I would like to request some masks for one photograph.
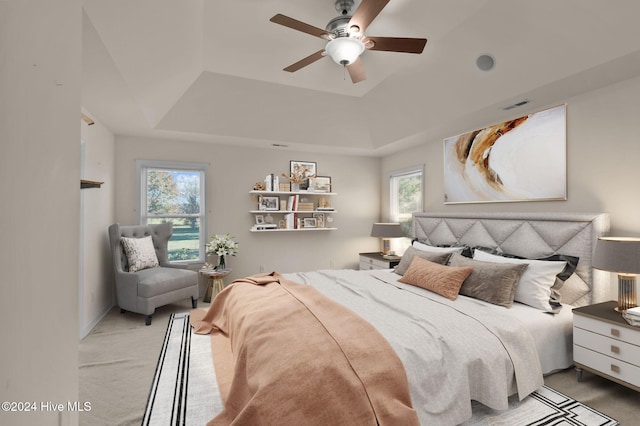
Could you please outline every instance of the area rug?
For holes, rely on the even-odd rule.
[[[168,325],[148,399],[142,424],[154,426],[165,425],[197,425],[204,424],[222,410],[223,406],[211,359],[210,335],[198,335],[191,332],[188,313],[172,314]],[[545,385],[522,401],[512,398],[507,411],[498,411],[492,410],[478,403],[473,403],[473,418],[463,424],[469,426],[533,426],[537,425],[576,426],[614,426],[619,424],[616,420],[546,386]]]

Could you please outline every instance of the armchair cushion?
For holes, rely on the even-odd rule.
[[[154,268],[159,266],[158,260],[151,236],[147,236],[140,238],[133,238],[121,237],[121,241],[126,255],[129,267],[129,272],[135,272],[149,268]]]
[[[165,267],[159,267],[157,268],[149,269],[138,272],[139,279],[138,284],[138,297],[149,298],[192,286],[197,282],[197,273],[191,270]]]

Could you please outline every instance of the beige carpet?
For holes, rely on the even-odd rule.
[[[92,411],[80,413],[80,425],[90,426],[141,425],[147,399],[170,316],[173,312],[189,312],[191,308],[191,299],[185,299],[183,303],[168,305],[157,309],[150,326],[144,325],[144,316],[130,313],[120,314],[119,308],[113,308],[79,345],[80,377],[80,400],[92,402]],[[198,306],[209,306],[200,300]]]
[[[140,425],[169,318],[172,312],[188,312],[191,308],[189,299],[183,303],[166,306],[157,310],[150,327],[144,326],[144,316],[127,313],[121,315],[118,308],[112,309],[91,333],[80,344],[80,400],[92,402],[92,411],[80,413],[80,425]],[[545,378],[545,384],[618,420],[621,425],[636,425],[640,414],[640,393],[585,372],[582,382],[576,382],[574,369],[570,369]],[[208,306],[200,301],[199,307]]]

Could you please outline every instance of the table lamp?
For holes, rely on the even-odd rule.
[[[395,238],[404,237],[400,223],[374,223],[372,228],[371,235],[373,237],[381,238],[382,255],[387,256],[391,255],[390,248],[390,239]]]
[[[640,272],[640,238],[624,237],[600,237],[596,243],[595,250],[592,262],[592,267],[602,270],[618,273],[618,305],[614,310],[621,312],[633,307],[637,307],[637,276]]]

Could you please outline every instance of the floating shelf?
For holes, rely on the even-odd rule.
[[[82,189],[95,188],[100,188],[101,186],[104,182],[95,181],[87,180],[81,180],[80,183],[80,188]]]

